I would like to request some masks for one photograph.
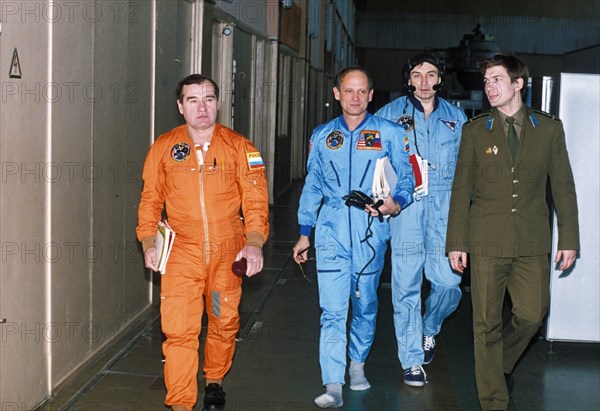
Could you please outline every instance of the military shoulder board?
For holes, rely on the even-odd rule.
[[[532,110],[537,116],[538,114],[540,115],[558,122],[560,119],[552,114],[546,112],[541,110],[536,109],[532,109]]]
[[[490,114],[490,112],[489,111],[480,114],[468,120],[465,124],[468,124],[480,119],[485,118],[487,118]]]

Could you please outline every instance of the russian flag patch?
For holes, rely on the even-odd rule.
[[[259,152],[248,152],[250,153],[246,153],[247,161],[248,161],[248,165],[250,169],[257,169],[264,168],[265,166],[261,156]]]

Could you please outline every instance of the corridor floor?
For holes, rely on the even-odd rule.
[[[271,237],[265,248],[265,270],[258,276],[244,280],[244,292],[241,307],[241,330],[233,366],[224,383],[227,399],[227,410],[237,411],[280,410],[317,410],[312,399],[322,392],[318,359],[319,313],[318,297],[314,262],[305,264],[306,279],[290,259],[291,249],[297,237],[296,211],[299,188],[297,187],[271,209]],[[435,359],[426,369],[428,384],[423,388],[412,388],[402,384],[402,370],[396,355],[396,345],[393,327],[389,269],[386,265],[379,290],[379,310],[375,343],[364,370],[373,388],[363,392],[352,392],[346,385],[343,391],[344,405],[340,410],[381,410],[422,411],[479,410],[474,379],[470,297],[467,278],[463,279],[463,298],[457,312],[446,321],[437,340]],[[40,405],[35,411],[65,410],[86,411],[168,411],[163,404],[165,394],[161,348],[163,337],[160,330],[158,309],[152,309],[144,320],[131,327],[98,359],[79,373],[51,399]],[[534,341],[515,371],[515,386],[509,410],[594,411],[600,410],[600,344],[549,342],[541,337]],[[199,387],[204,385],[203,376],[199,375]],[[201,410],[201,395],[197,409]]]

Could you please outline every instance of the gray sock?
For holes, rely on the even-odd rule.
[[[342,384],[338,383],[331,384],[326,384],[326,392],[315,398],[314,403],[320,408],[337,408],[343,406],[342,391]]]
[[[363,391],[368,389],[371,387],[368,381],[365,376],[364,371],[364,363],[360,363],[351,361],[349,369],[350,381],[350,389],[354,391]]]

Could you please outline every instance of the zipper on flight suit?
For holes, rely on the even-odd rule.
[[[205,261],[207,265],[209,262],[210,251],[209,236],[209,232],[208,228],[206,208],[204,198],[204,189],[203,185],[204,175],[204,160],[205,154],[201,153],[202,157],[202,165],[199,164],[198,152],[195,148],[195,144],[193,140],[188,136],[191,141],[194,148],[194,152],[197,158],[197,163],[199,167],[199,197],[200,207],[202,215],[204,236],[205,244],[204,243]]]
[[[348,188],[347,193],[351,193],[350,192],[352,188],[351,184],[352,178],[352,157],[353,139],[354,131],[350,131],[350,137],[349,154],[348,159],[349,157]],[[350,231],[350,248],[354,247],[353,246],[352,239],[351,208],[352,207],[347,207],[348,211],[348,224]]]
[[[200,195],[200,205],[202,214],[203,222],[204,234],[205,242],[204,246],[206,255],[205,256],[207,265],[209,262],[209,254],[210,256],[209,247],[210,249],[209,240],[209,232],[208,228],[206,208],[204,198],[203,181],[204,171],[202,166],[200,169],[200,176],[199,174],[200,179],[199,183]]]

